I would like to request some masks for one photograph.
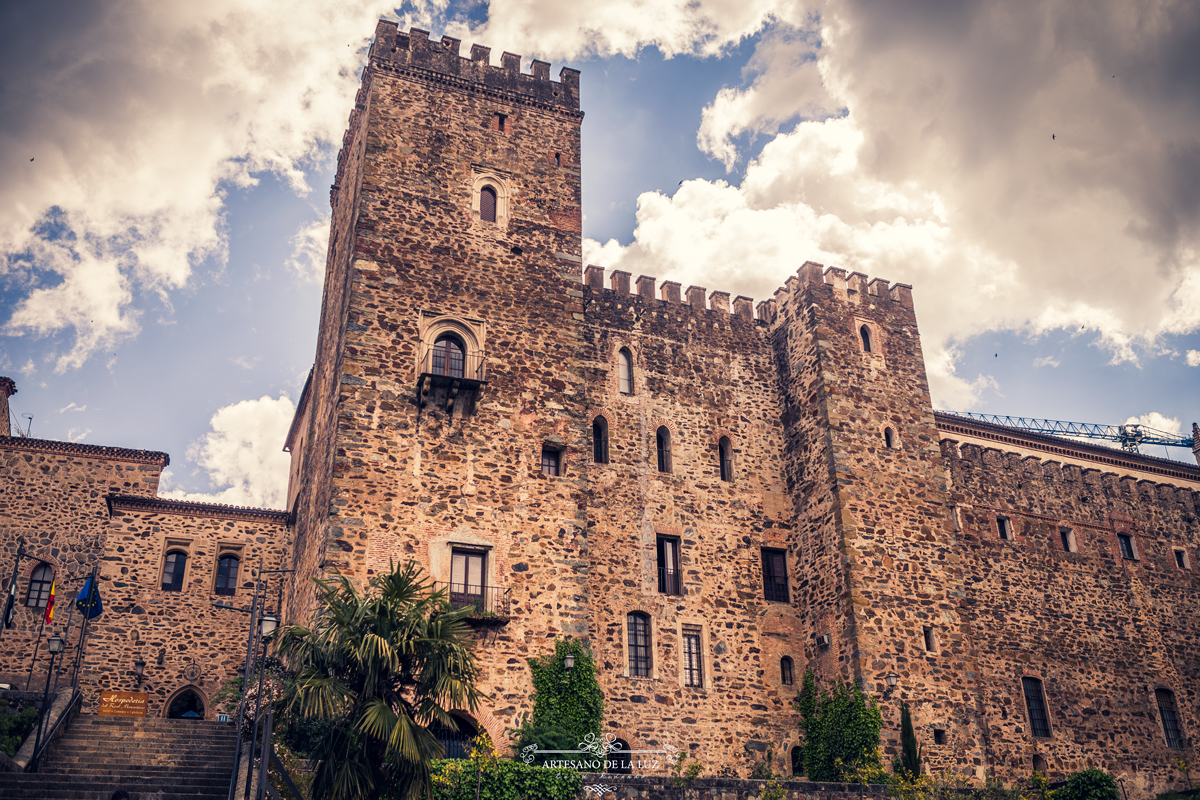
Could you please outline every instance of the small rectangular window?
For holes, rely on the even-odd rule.
[[[658,537],[657,544],[658,582],[659,592],[668,595],[681,595],[681,578],[679,541],[673,538]]]
[[[496,113],[494,119],[494,129],[503,133],[506,129],[507,114]]]
[[[1077,545],[1075,535],[1073,530],[1069,528],[1059,528],[1061,546],[1065,552],[1077,552]]]
[[[1051,734],[1041,681],[1035,678],[1025,677],[1022,681],[1032,736],[1039,738],[1049,738]]]
[[[703,671],[701,651],[701,632],[698,627],[684,626],[683,635],[684,682],[687,687],[703,687]]]
[[[944,729],[933,729],[934,745],[944,745],[946,742],[946,733]]]
[[[550,476],[559,476],[561,473],[561,451],[548,447],[544,447],[542,451],[541,462],[542,472]]]
[[[786,565],[786,551],[782,550],[762,548],[764,596],[766,600],[778,602],[789,602],[789,595]]]
[[[1176,564],[1179,569],[1188,570],[1190,567],[1188,557],[1186,551],[1181,549],[1176,549],[1173,551]]]
[[[1128,560],[1136,560],[1136,556],[1132,536],[1128,534],[1117,534],[1118,542],[1122,558]]]
[[[1000,539],[1006,541],[1012,541],[1011,522],[1007,517],[997,516],[997,523]]]
[[[936,630],[931,626],[924,626],[923,631],[925,651],[933,653],[937,652]]]

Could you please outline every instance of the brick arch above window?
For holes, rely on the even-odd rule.
[[[864,356],[877,357],[882,357],[886,351],[882,328],[872,320],[860,317],[852,319],[854,339],[857,347]]]

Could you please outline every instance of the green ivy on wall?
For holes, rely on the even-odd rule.
[[[805,672],[802,688],[797,698],[796,707],[800,714],[800,726],[804,736],[802,753],[808,779],[818,781],[840,781],[848,771],[867,766],[878,766],[878,750],[882,720],[880,710],[874,700],[865,697],[857,685],[848,685],[839,679],[832,692],[818,691],[812,669]]]
[[[600,737],[603,712],[603,696],[596,677],[595,659],[589,648],[580,639],[556,639],[554,655],[528,660],[532,675],[534,708],[530,717],[516,732],[517,752],[528,744],[538,744],[541,749],[573,749],[590,734]],[[568,655],[575,657],[573,668],[567,669],[565,662]]]

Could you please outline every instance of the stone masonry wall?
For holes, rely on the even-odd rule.
[[[105,496],[112,493],[154,497],[161,471],[169,462],[167,454],[162,453],[3,436],[0,442],[0,591],[7,592],[19,544],[23,540],[28,553],[52,566],[58,587],[54,628],[63,630],[70,603],[102,553],[108,518]],[[0,633],[0,681],[24,688],[36,648],[38,661],[34,666],[34,681],[45,679],[46,647],[36,647],[45,609],[26,607],[30,578],[39,561],[26,557],[18,571],[18,599],[13,628]],[[77,642],[73,631],[68,644]]]
[[[802,616],[793,603],[764,600],[761,548],[793,549],[790,503],[784,489],[779,401],[766,323],[729,310],[728,295],[713,293],[704,308],[705,289],[688,289],[697,305],[680,302],[670,283],[663,288],[664,299],[654,299],[654,278],[640,277],[637,294],[629,294],[627,277],[616,274],[612,290],[588,286],[584,298],[588,348],[585,359],[590,422],[599,415],[607,421],[609,462],[597,464],[588,448],[590,589],[594,639],[606,701],[605,726],[635,749],[662,744],[701,750],[707,764],[737,764],[746,760],[748,743],[761,755],[768,745],[785,765],[789,749],[797,743],[796,716],[791,706],[796,686],[782,684],[780,661],[785,656],[804,667]],[[627,615],[637,610],[651,617],[651,677],[630,676]],[[679,596],[660,591],[657,541],[660,536],[678,541],[682,574]],[[701,630],[702,686],[686,686],[681,638],[683,625]],[[633,393],[619,391],[617,357],[623,347],[633,356]],[[662,425],[670,430],[671,472],[659,472],[655,432]],[[722,481],[717,444],[724,435],[732,444],[733,480]],[[600,276],[589,267],[589,283],[598,284]]]
[[[1200,552],[1199,495],[1194,491],[1004,452],[946,440],[940,444],[953,481],[953,498],[960,518],[963,567],[968,576],[965,615],[981,656],[979,705],[988,725],[989,760],[1001,775],[1028,775],[1036,756],[1054,776],[1096,765],[1125,778],[1131,794],[1185,785],[1170,762],[1182,753],[1167,748],[1154,689],[1173,691],[1184,737],[1194,739],[1199,724],[1200,636],[1196,559]],[[1022,677],[1042,679],[1052,738],[1032,738],[1022,688]],[[1137,559],[1122,558],[1116,534],[1131,534]],[[1006,542],[999,538],[997,516],[1010,520],[1014,538]],[[1070,530],[1076,552],[1063,549],[1063,530]],[[1175,549],[1185,552],[1188,569],[1177,567]]]
[[[100,590],[105,612],[93,622],[81,675],[85,712],[93,710],[103,689],[149,692],[148,716],[165,715],[170,698],[186,688],[194,689],[207,702],[225,681],[239,674],[245,661],[249,615],[215,607],[217,601],[249,610],[260,558],[265,569],[285,567],[291,549],[286,513],[169,501],[114,498],[100,577]],[[163,563],[169,549],[188,553],[182,591],[167,591],[162,588]],[[218,557],[228,554],[241,558],[235,595],[218,595],[215,590]],[[266,576],[266,610],[278,610],[282,575]],[[143,680],[137,681],[133,664],[139,657],[146,663]]]

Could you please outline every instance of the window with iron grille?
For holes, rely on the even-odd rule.
[[[240,562],[236,556],[226,555],[219,558],[215,590],[217,595],[235,595]]]
[[[720,475],[722,481],[729,482],[733,481],[733,468],[731,450],[731,444],[728,437],[721,437],[719,441],[718,448]]]
[[[644,612],[633,612],[627,616],[629,672],[632,677],[650,677],[651,663],[651,634],[649,617]]]
[[[496,223],[497,196],[496,191],[490,187],[483,187],[480,193],[480,217],[481,221],[492,223]]]
[[[658,592],[669,595],[681,595],[680,547],[678,539],[660,536],[657,540],[658,581]]]
[[[609,462],[608,425],[606,419],[601,416],[597,416],[593,421],[593,451],[594,463],[601,464]]]
[[[1132,536],[1128,534],[1117,534],[1120,551],[1123,559],[1130,560],[1136,560],[1135,552],[1133,544]]]
[[[182,591],[185,574],[187,555],[184,551],[175,550],[167,553],[164,565],[161,588],[165,591]]]
[[[620,393],[628,395],[633,394],[632,356],[628,349],[623,348],[618,352],[619,389]]]
[[[780,660],[781,683],[784,685],[794,685],[794,664],[791,657],[785,656]]]
[[[445,334],[436,339],[431,356],[431,367],[433,374],[442,376],[458,378],[464,377],[465,357],[465,349],[461,341],[456,336]]]
[[[684,681],[686,686],[693,687],[703,687],[703,672],[701,652],[701,630],[695,627],[683,626],[683,637]]]
[[[562,454],[560,450],[548,447],[544,447],[542,451],[541,462],[542,472],[550,476],[559,476],[561,473],[561,460]]]
[[[1032,736],[1039,738],[1049,738],[1051,734],[1042,683],[1039,679],[1028,677],[1023,677],[1022,682]]]
[[[762,548],[764,596],[767,601],[788,602],[789,598],[786,565],[786,551],[782,550]]]
[[[47,606],[54,579],[53,568],[46,564],[41,564],[32,571],[26,602],[26,607],[43,608]]]
[[[1182,750],[1184,746],[1183,737],[1180,730],[1174,697],[1171,691],[1164,689],[1157,689],[1155,693],[1165,736],[1168,747],[1177,750]]]

